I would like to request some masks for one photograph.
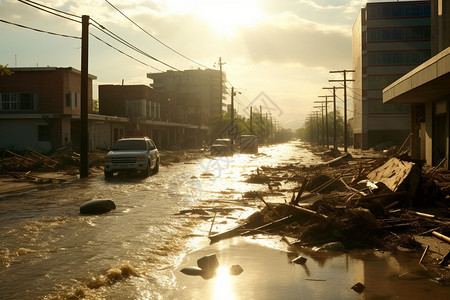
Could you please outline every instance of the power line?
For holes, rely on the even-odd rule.
[[[190,58],[184,55],[178,51],[169,46],[151,34],[146,30],[139,25],[126,15],[120,10],[110,2],[107,0],[104,1],[106,2],[117,11],[132,23],[140,29],[145,33],[158,42],[172,51],[186,59],[194,63],[207,69],[208,69],[208,67],[202,64],[197,62]]]
[[[54,15],[71,21],[76,22],[81,24],[81,21],[79,20],[75,20],[69,17],[67,17],[51,11],[51,10],[68,15],[74,17],[82,19],[80,18],[82,17],[69,13],[53,8],[38,3],[33,1],[27,0],[17,0],[22,3],[43,11]]]
[[[112,38],[126,46],[139,53],[166,66],[175,70],[180,71],[179,69],[168,64],[154,57],[146,52],[142,50],[130,43],[125,40],[99,23],[93,19],[90,19],[95,23],[91,23],[91,25]]]
[[[124,52],[108,43],[95,35],[91,33],[89,34],[98,40],[102,42],[113,49],[126,56],[144,65],[154,69],[158,71],[163,72],[162,70],[158,69],[157,68],[147,64]]]
[[[139,53],[168,67],[179,71],[180,70],[154,57],[142,50],[133,45],[106,28],[95,20],[91,19],[95,24],[91,23],[94,27],[106,34],[117,41],[134,50]],[[22,3],[30,6],[42,11],[76,22],[81,23],[80,21],[72,19],[72,18],[64,16],[58,13],[66,14],[73,17],[80,17],[73,14],[62,11],[30,0],[18,0]],[[115,49],[124,54],[135,60],[141,62],[134,58],[115,48]],[[104,41],[95,36],[97,38],[109,46],[114,48],[112,45],[108,44]],[[157,68],[151,67],[157,70]],[[59,13],[52,12],[54,11]]]
[[[39,32],[53,35],[62,37],[78,39],[81,39],[81,37],[73,36],[57,33],[39,29],[23,25],[11,22],[1,19],[0,18],[0,22],[6,23],[12,25],[27,29]]]

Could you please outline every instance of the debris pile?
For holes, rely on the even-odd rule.
[[[80,161],[80,155],[68,147],[64,147],[57,150],[50,155],[44,155],[32,149],[26,149],[19,154],[10,150],[3,150],[3,158],[0,158],[0,176],[5,177],[11,177],[19,180],[38,184],[57,183],[66,180],[66,178],[57,178],[54,176],[40,176],[44,173],[54,173],[58,172],[73,175],[78,173]],[[89,161],[88,163],[91,168],[96,168],[103,163],[105,153],[101,152],[89,153]]]
[[[250,182],[265,184],[270,188],[278,184],[282,188],[287,183],[296,183],[297,187],[293,189],[291,199],[282,203],[269,203],[257,192],[251,192],[264,203],[264,207],[250,216],[241,224],[224,232],[209,235],[211,243],[235,236],[245,236],[259,234],[276,234],[285,238],[291,246],[319,247],[328,243],[339,243],[344,249],[365,248],[379,248],[397,251],[408,249],[419,251],[424,246],[414,237],[427,235],[438,237],[450,244],[450,212],[449,208],[450,172],[445,171],[425,170],[420,163],[404,157],[377,157],[353,159],[350,154],[338,155],[334,151],[329,154],[320,154],[326,159],[332,159],[313,166],[304,166],[297,164],[280,167],[261,167],[256,174],[250,177]]]

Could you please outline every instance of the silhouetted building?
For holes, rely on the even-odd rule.
[[[383,104],[382,92],[384,88],[431,57],[430,1],[402,1],[394,2],[367,3],[366,7],[362,8],[353,28],[353,64],[355,81],[353,86],[354,116],[354,147],[364,149],[385,143],[401,144],[409,134],[410,122],[410,110],[409,105],[399,103],[391,104]]]
[[[172,109],[170,111],[171,117],[174,121],[182,123],[188,123],[200,125],[209,125],[213,115],[220,115],[222,112],[222,94],[225,90],[222,83],[226,81],[224,73],[221,77],[220,71],[210,69],[204,70],[198,69],[196,70],[174,71],[169,71],[162,73],[150,73],[146,76],[153,80],[152,87],[159,92],[165,93],[170,100]]]
[[[411,104],[411,157],[424,160],[428,165],[434,166],[443,161],[448,170],[450,164],[448,163],[450,143],[450,117],[449,113],[450,107],[450,1],[442,0],[432,0],[432,45],[433,57],[408,73],[387,87],[383,91],[383,103]]]

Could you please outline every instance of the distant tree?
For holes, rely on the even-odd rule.
[[[7,66],[8,65],[0,65],[0,76],[9,76],[13,74],[13,72],[8,69]]]
[[[318,143],[323,143],[322,138],[323,137],[322,130],[323,130],[321,117],[318,119],[314,118],[310,118],[305,121],[303,128],[298,129],[296,132],[297,137],[305,141],[320,144]],[[337,110],[336,117],[336,134],[337,144],[339,145],[343,143],[343,138],[344,122],[341,113]],[[329,111],[328,116],[328,129],[329,141],[331,144],[333,140],[334,126],[334,113]],[[326,123],[324,121],[324,126]]]

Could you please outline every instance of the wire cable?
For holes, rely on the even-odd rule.
[[[6,23],[12,25],[27,29],[43,33],[45,33],[57,36],[64,37],[68,38],[81,39],[81,37],[67,35],[53,32],[43,30],[27,26],[11,22],[1,19],[0,18],[0,22]]]
[[[76,22],[81,24],[82,22],[79,20],[75,20],[69,17],[67,17],[51,11],[51,10],[66,14],[74,17],[81,18],[81,17],[68,13],[40,4],[39,3],[27,0],[17,0],[20,2],[26,5],[28,5],[37,9],[54,15],[71,21]],[[43,8],[44,6],[45,8],[45,9]]]
[[[95,23],[91,23],[91,25],[98,29],[100,31],[107,35],[126,46],[139,53],[168,67],[175,70],[180,71],[179,69],[168,64],[156,58],[142,50],[130,43],[125,40],[116,34],[105,27],[95,20],[91,18],[91,20]]]
[[[146,63],[139,60],[124,52],[108,43],[95,35],[91,33],[89,34],[98,40],[102,42],[113,49],[126,56],[144,65],[154,69],[158,71],[163,72],[162,70],[158,69],[157,68],[147,64]]]
[[[140,29],[145,33],[158,42],[180,56],[206,69],[208,69],[208,67],[202,64],[197,62],[190,58],[184,55],[163,42],[151,34],[146,30],[139,25],[126,15],[120,10],[110,2],[107,0],[104,1],[108,3],[108,4],[123,16]]]

